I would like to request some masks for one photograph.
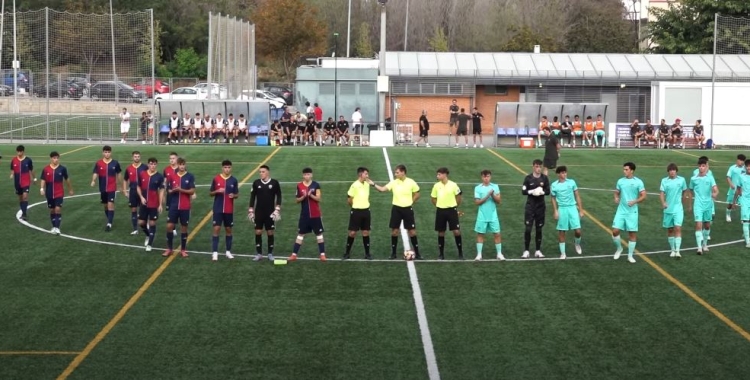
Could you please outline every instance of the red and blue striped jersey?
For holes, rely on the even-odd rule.
[[[233,211],[234,200],[237,198],[230,198],[229,194],[237,195],[239,190],[239,185],[237,180],[234,176],[224,177],[221,173],[213,179],[210,190],[212,192],[216,191],[220,189],[225,189],[224,193],[215,195],[214,199],[213,210],[214,213],[223,213],[232,214],[234,210]]]
[[[107,162],[102,159],[99,159],[94,166],[93,173],[98,174],[99,186],[99,192],[117,192],[117,175],[122,172],[119,162],[113,159]]]
[[[16,187],[30,187],[32,180],[31,172],[33,169],[33,165],[32,161],[29,157],[25,157],[20,160],[16,155],[11,161],[11,165],[10,167],[14,175],[14,183]]]
[[[144,163],[139,164],[137,167],[134,163],[130,165],[126,168],[124,176],[124,180],[129,182],[129,189],[132,191],[136,191],[138,184],[140,173],[148,170],[148,166]]]
[[[146,200],[145,206],[148,208],[158,208],[160,205],[159,194],[159,190],[164,188],[164,179],[163,175],[157,172],[152,174],[147,171],[140,173],[139,184],[141,191],[141,193]]]
[[[178,173],[174,174],[170,182],[167,187],[172,189],[179,188],[187,190],[195,188],[195,180],[193,174],[186,172],[181,175]],[[179,192],[171,194],[170,201],[170,209],[185,210],[191,210],[191,195]]]
[[[168,165],[163,171],[163,176],[165,181],[166,189],[167,191],[171,190],[172,181],[177,172],[177,167],[173,167]]]
[[[68,179],[68,173],[66,167],[61,165],[54,167],[48,165],[43,169],[41,178],[45,181],[45,193],[46,197],[52,199],[64,197],[64,181]]]
[[[301,209],[300,218],[319,218],[322,216],[319,202],[310,198],[305,198],[301,203]],[[316,181],[312,181],[309,186],[305,185],[303,182],[299,182],[296,189],[296,197],[298,198],[306,194],[312,194],[318,196],[321,190],[320,186]]]

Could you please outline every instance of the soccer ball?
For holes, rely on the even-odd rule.
[[[369,141],[362,141],[362,146],[369,146]]]
[[[415,255],[414,251],[410,250],[406,250],[405,252],[404,250],[404,259],[408,261],[414,260]]]

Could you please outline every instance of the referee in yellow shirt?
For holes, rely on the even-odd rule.
[[[419,252],[418,240],[416,235],[414,211],[413,210],[413,203],[419,199],[419,187],[415,181],[410,178],[406,177],[407,168],[403,165],[397,165],[394,172],[396,178],[383,187],[375,184],[370,179],[369,183],[375,187],[380,192],[391,191],[393,196],[391,215],[389,225],[391,229],[391,245],[392,251],[390,259],[395,259],[397,250],[399,230],[402,222],[404,227],[408,232],[416,260],[421,260],[422,258]]]
[[[371,220],[369,196],[370,190],[369,170],[365,167],[358,167],[357,172],[358,178],[351,185],[347,193],[348,197],[347,202],[351,207],[346,247],[346,251],[343,257],[344,260],[349,259],[352,247],[357,231],[361,231],[365,254],[365,259],[371,260],[370,249],[370,238]]]
[[[453,232],[458,252],[458,258],[462,260],[464,259],[462,247],[462,238],[460,230],[459,221],[458,207],[461,203],[462,197],[462,193],[457,184],[448,178],[449,171],[446,167],[442,167],[437,170],[436,176],[438,181],[433,187],[431,194],[431,202],[436,206],[435,225],[435,229],[438,233],[439,260],[444,260],[444,255],[445,237],[446,227]]]

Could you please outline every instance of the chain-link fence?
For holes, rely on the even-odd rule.
[[[209,13],[209,41],[207,85],[211,89],[208,93],[210,99],[219,99],[256,98],[260,95],[253,92],[256,88],[255,61],[255,26],[247,21],[225,15]]]
[[[132,113],[152,110],[153,105],[148,99],[159,93],[169,92],[169,83],[154,78],[155,50],[155,34],[152,10],[123,14],[87,14],[62,12],[46,8],[41,10],[0,14],[0,71],[4,80],[0,85],[0,139],[48,140],[119,140],[119,113],[125,102]],[[133,136],[138,128],[134,125]]]

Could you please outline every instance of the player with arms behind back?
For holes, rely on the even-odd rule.
[[[475,225],[475,231],[477,234],[476,246],[477,250],[476,262],[482,260],[482,252],[484,241],[484,234],[493,232],[498,261],[506,260],[502,253],[501,234],[501,230],[499,218],[497,214],[497,206],[501,201],[501,195],[499,186],[491,182],[491,170],[483,170],[481,173],[482,183],[476,186],[474,192],[474,202],[478,207],[477,219]]]
[[[681,258],[680,251],[682,239],[681,230],[684,218],[684,214],[683,199],[690,199],[689,192],[684,177],[677,175],[678,169],[677,164],[671,163],[667,166],[668,176],[662,179],[660,187],[660,198],[663,209],[663,228],[667,229],[668,242],[671,250],[670,257]]]
[[[148,170],[140,174],[137,192],[141,200],[141,205],[139,213],[139,222],[142,229],[147,236],[145,240],[145,250],[150,253],[156,233],[156,221],[163,209],[164,199],[164,176],[158,172],[157,168],[158,162],[156,158],[148,158]]]
[[[132,163],[126,167],[122,187],[122,192],[128,199],[129,206],[131,209],[131,222],[133,230],[130,235],[138,235],[138,209],[141,205],[139,196],[137,190],[139,179],[141,173],[148,170],[148,166],[141,162],[141,155],[139,151],[132,151]]]
[[[181,257],[188,257],[186,249],[188,234],[188,225],[190,217],[191,205],[192,196],[195,194],[195,179],[192,173],[187,172],[186,165],[186,160],[183,158],[177,158],[178,171],[170,178],[171,183],[169,187],[172,196],[170,198],[171,204],[168,211],[167,230],[166,234],[167,240],[167,249],[162,256],[166,257],[172,254],[173,250],[173,243],[175,224],[179,222],[180,226],[181,237],[180,241],[181,245],[180,253]]]
[[[236,178],[232,174],[232,163],[229,159],[222,161],[222,172],[214,177],[210,189],[210,196],[214,197],[213,210],[212,243],[212,261],[218,261],[219,234],[223,224],[225,231],[225,255],[229,260],[234,258],[231,251],[233,240],[232,230],[233,226],[234,200],[238,197],[239,189],[239,184]]]
[[[282,196],[280,183],[276,180],[271,178],[270,169],[267,165],[261,165],[259,169],[260,178],[256,180],[252,183],[248,213],[248,218],[254,225],[256,254],[252,261],[259,261],[263,259],[262,250],[262,234],[265,229],[267,238],[268,260],[273,261],[274,257],[273,253],[275,244],[275,224],[280,218]]]
[[[117,190],[117,184],[120,179],[121,168],[119,162],[111,157],[112,150],[110,146],[106,145],[102,148],[102,153],[103,157],[95,163],[91,182],[90,186],[93,187],[96,183],[98,177],[98,182],[101,202],[104,206],[104,210],[107,222],[105,229],[106,232],[111,231],[114,217],[115,209],[114,203]]]
[[[740,216],[742,224],[743,236],[746,244],[746,248],[750,248],[750,160],[744,160],[745,171],[740,175],[736,185],[736,189],[732,203],[733,208],[734,207],[740,206]]]
[[[303,181],[297,184],[296,193],[296,203],[301,204],[300,217],[298,227],[298,233],[293,248],[293,252],[288,260],[293,261],[297,260],[297,255],[302,244],[305,235],[311,232],[315,234],[318,245],[320,261],[326,262],[325,247],[323,235],[324,229],[322,221],[322,215],[320,207],[320,201],[322,200],[321,187],[317,182],[312,180],[313,174],[312,168],[303,168]]]
[[[28,199],[28,195],[31,183],[36,181],[36,177],[33,170],[33,163],[31,159],[25,155],[25,147],[19,144],[16,148],[16,155],[11,161],[10,168],[11,172],[9,177],[14,180],[15,193],[18,197],[22,220],[27,220]]]
[[[67,185],[68,191],[71,196],[74,194],[72,186],[66,167],[61,165],[59,161],[60,156],[58,152],[54,151],[50,153],[50,164],[42,170],[40,194],[46,197],[48,207],[50,211],[50,218],[52,226],[51,233],[58,235],[60,234],[61,216],[61,211],[65,194],[63,184]]]

